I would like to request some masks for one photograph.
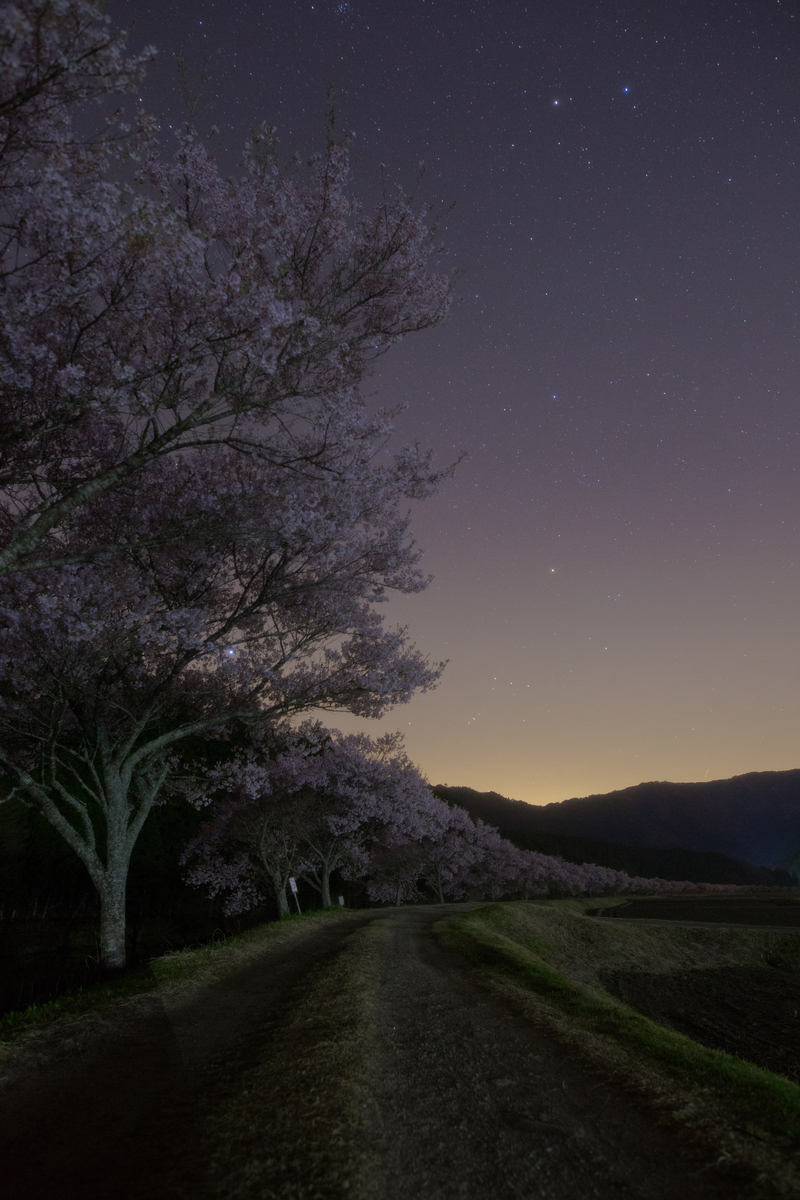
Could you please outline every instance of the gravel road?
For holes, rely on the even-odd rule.
[[[630,1095],[592,1073],[549,1035],[472,980],[461,958],[439,945],[431,926],[454,906],[361,913],[271,949],[216,984],[162,998],[150,993],[109,1013],[49,1028],[5,1061],[0,1076],[0,1154],[4,1200],[213,1200],[219,1194],[207,1174],[210,1150],[203,1135],[210,1109],[241,1092],[243,1075],[271,1037],[278,1016],[300,984],[347,945],[350,933],[377,920],[384,934],[369,941],[369,953],[379,956],[379,981],[373,1007],[377,1056],[371,1067],[363,1136],[372,1166],[361,1192],[378,1200],[575,1200],[579,1198],[669,1200],[759,1195],[719,1179]],[[298,1192],[277,1200],[312,1200],[312,1192]],[[275,1195],[254,1185],[252,1199]]]

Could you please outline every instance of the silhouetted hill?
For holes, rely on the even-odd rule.
[[[558,853],[572,861],[595,861],[614,867],[617,863],[600,857],[604,845],[610,858],[622,851],[629,862],[634,850],[694,852],[715,857],[720,854],[740,863],[789,868],[797,874],[800,861],[800,769],[782,772],[762,772],[698,784],[644,783],[624,790],[539,806],[509,799],[493,792],[480,793],[468,788],[437,786],[435,793],[461,805],[514,840],[520,835],[538,839],[534,848],[546,853]],[[682,873],[681,878],[696,878],[701,870],[708,882],[713,882],[706,872],[729,871],[721,862],[686,860],[683,864],[695,874]],[[636,873],[677,879],[678,875],[654,868],[658,858],[636,856],[635,861],[653,863],[652,869],[636,869]],[[560,839],[561,849],[546,849],[543,837]],[[564,838],[575,839],[569,850]]]

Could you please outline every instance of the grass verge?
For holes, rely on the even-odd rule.
[[[332,909],[287,917],[284,921],[267,924],[230,938],[193,949],[181,951],[156,958],[143,965],[127,970],[118,977],[76,989],[44,1003],[0,1016],[0,1043],[14,1042],[28,1032],[48,1026],[59,1020],[79,1017],[160,988],[211,982],[242,965],[251,957],[311,932],[326,923],[353,916],[345,910]]]
[[[370,1013],[379,978],[377,950],[385,933],[384,922],[376,921],[352,933],[337,956],[302,981],[275,1022],[265,1052],[244,1077],[242,1092],[214,1117],[209,1135],[216,1147],[213,1160],[218,1200],[369,1200],[369,1187],[365,1182],[371,1162],[364,1134],[368,1079],[375,1052],[375,1032]]]
[[[633,960],[647,965],[640,969],[651,969],[661,942],[661,970],[685,967],[700,951],[698,938],[710,931],[713,935],[706,948],[710,955],[733,954],[723,931],[610,928],[585,918],[580,905],[497,904],[441,923],[437,928],[442,938],[472,961],[485,981],[573,1047],[594,1066],[634,1087],[663,1113],[683,1126],[693,1139],[714,1147],[718,1162],[743,1165],[780,1194],[800,1194],[800,1088],[780,1076],[722,1052],[706,1048],[683,1035],[651,1021],[589,981],[602,967],[630,967]],[[749,934],[738,948],[749,959],[758,952],[762,963],[771,950],[770,935]],[[678,950],[682,937],[688,937],[682,956]],[[760,951],[752,941],[760,939]]]
[[[484,924],[530,950],[548,964],[574,980],[596,986],[602,985],[604,973],[611,970],[669,973],[694,969],[777,966],[791,970],[800,969],[800,937],[797,933],[722,926],[689,927],[678,925],[629,924],[623,921],[584,920],[587,910],[592,913],[620,902],[617,897],[605,902],[574,900],[503,904],[485,911]]]

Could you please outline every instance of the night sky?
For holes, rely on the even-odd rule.
[[[466,785],[540,803],[661,779],[684,781],[798,767],[798,406],[800,9],[787,2],[529,3],[456,0],[110,0],[110,16],[130,31],[129,47],[158,46],[141,99],[161,119],[163,145],[182,114],[174,57],[180,50],[196,72],[207,58],[210,78],[197,122],[201,132],[217,124],[216,153],[232,170],[248,129],[264,120],[277,126],[283,152],[307,155],[324,143],[327,85],[335,84],[339,127],[354,130],[355,188],[367,203],[380,192],[380,167],[439,212],[448,270],[459,270],[458,302],[444,327],[411,338],[385,358],[368,389],[382,405],[408,401],[399,436],[431,443],[445,462],[464,447],[472,456],[437,498],[418,507],[413,527],[435,581],[424,595],[391,602],[387,617],[407,624],[421,649],[450,663],[438,689],[367,728],[405,730],[409,753],[433,782]]]

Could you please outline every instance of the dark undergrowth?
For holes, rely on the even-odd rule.
[[[8,1042],[34,1027],[48,1025],[61,1018],[77,1016],[150,991],[159,986],[187,978],[249,946],[255,947],[302,933],[321,920],[343,917],[347,910],[331,909],[290,916],[283,921],[255,924],[250,928],[226,937],[213,938],[199,945],[169,952],[129,967],[117,975],[92,979],[52,997],[0,1015],[0,1042]]]

